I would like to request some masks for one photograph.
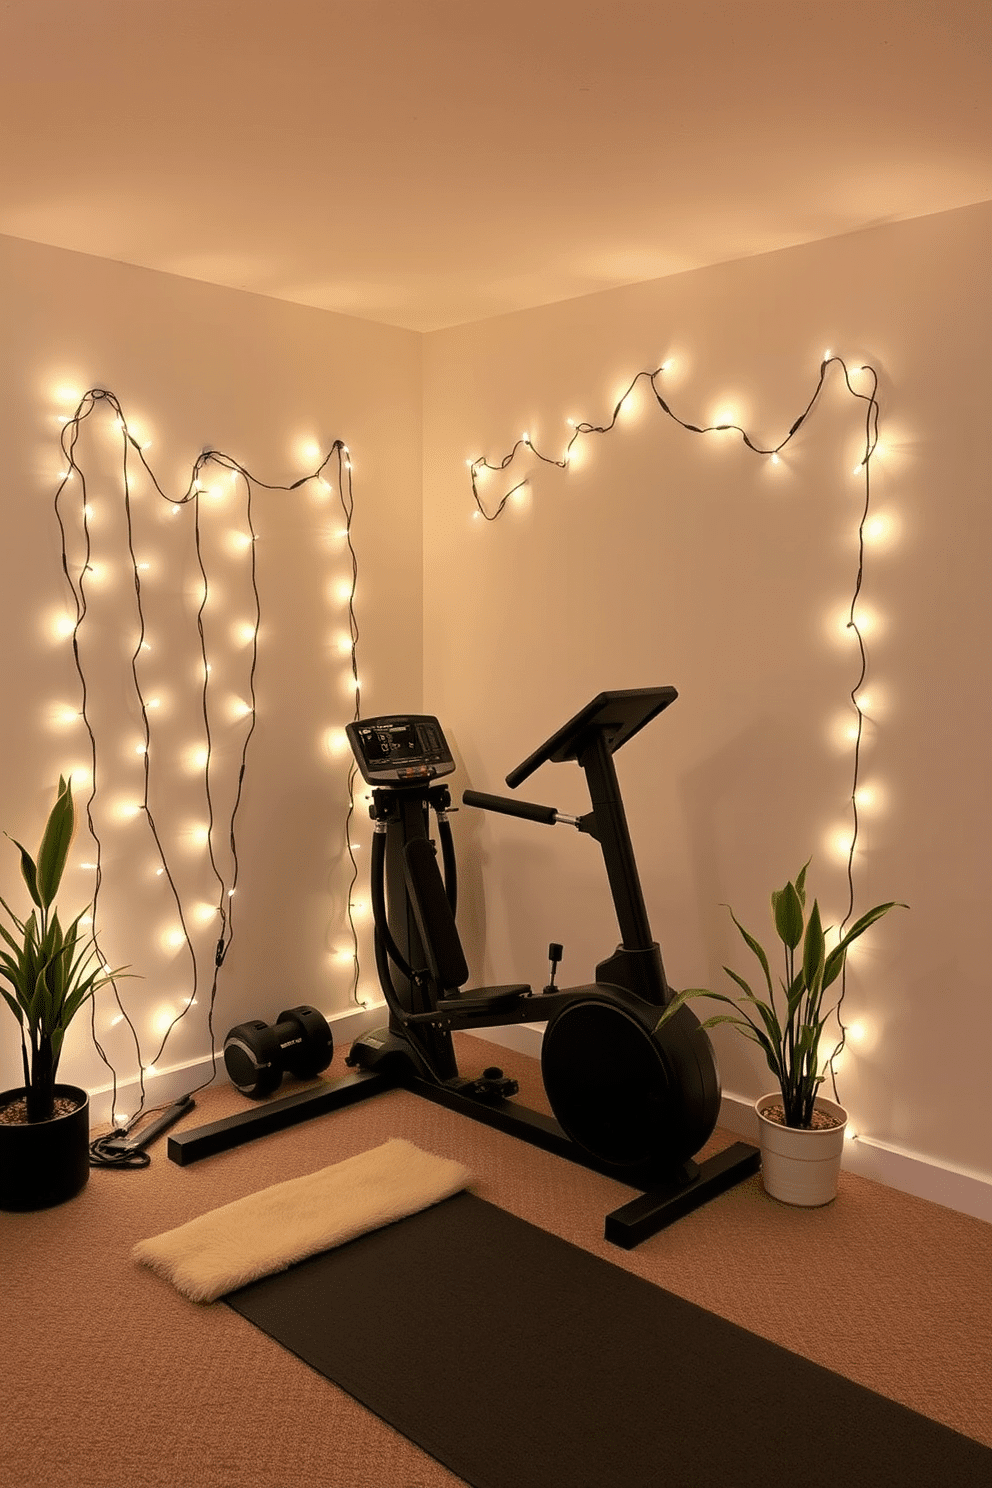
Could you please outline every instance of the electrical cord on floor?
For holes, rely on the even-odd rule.
[[[144,1127],[136,1137],[129,1135],[137,1117],[130,1123],[94,1140],[90,1145],[90,1167],[131,1170],[147,1168],[151,1160],[146,1148],[157,1137],[195,1106],[191,1095],[185,1095],[164,1110],[158,1118]]]

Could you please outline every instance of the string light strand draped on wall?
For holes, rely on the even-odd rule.
[[[207,1022],[210,1038],[211,1081],[218,1067],[213,1016],[221,970],[235,937],[237,891],[241,874],[238,832],[250,747],[256,730],[258,635],[262,618],[252,491],[292,492],[316,482],[326,491],[328,467],[334,471],[350,564],[347,604],[350,667],[354,685],[353,718],[360,717],[357,657],[359,636],[355,602],[359,565],[352,537],[354,498],[350,455],[344,441],[336,440],[315,470],[288,484],[265,482],[228,454],[208,448],[196,458],[184,494],[170,498],[156,476],[114,393],[95,387],[84,394],[61,431],[61,446],[65,462],[53,503],[61,539],[61,564],[74,609],[68,630],[81,697],[80,715],[89,741],[90,785],[85,817],[96,851],[92,903],[94,947],[104,965],[97,918],[104,879],[103,842],[93,811],[102,787],[104,751],[100,749],[91,706],[92,682],[83,647],[93,585],[98,581],[91,530],[94,516],[88,475],[77,449],[84,427],[97,411],[110,411],[120,442],[120,494],[127,567],[134,596],[129,613],[135,636],[128,663],[128,691],[140,717],[143,790],[132,811],[146,823],[178,923],[174,944],[184,949],[190,984],[181,1009],[165,1021],[154,1056],[143,1058],[139,1034],[114,979],[110,986],[119,1012],[113,1023],[126,1022],[137,1058],[140,1105],[124,1129],[131,1128],[145,1109],[145,1077],[160,1061],[172,1032],[197,1003],[202,983],[208,980]],[[203,742],[198,760],[207,820],[201,836],[214,886],[213,903],[204,907],[219,925],[207,976],[200,967],[190,917],[152,800],[159,698],[151,696],[143,680],[143,665],[150,650],[146,627],[148,562],[143,561],[136,532],[134,497],[139,475],[181,524],[184,512],[191,513],[193,546],[200,587],[195,616],[200,724]],[[219,680],[205,618],[213,591],[202,516],[213,478],[223,471],[230,484],[227,494],[241,493],[243,501],[239,548],[250,598],[251,618],[241,626],[248,642],[241,715],[242,731],[237,748],[231,804],[221,818],[216,802],[212,768],[215,758],[214,694]],[[358,874],[349,829],[354,810],[354,765],[347,776],[348,804],[344,846],[353,870],[347,898],[347,918],[354,951],[352,998],[358,1002],[358,938],[352,915],[352,890]],[[118,1076],[98,1036],[95,1001],[91,1001],[91,1033],[97,1053],[111,1074],[112,1120],[117,1121]]]
[[[524,454],[546,465],[567,471],[577,440],[592,436],[604,436],[616,431],[624,405],[641,383],[649,386],[656,406],[684,432],[697,436],[736,433],[748,451],[775,463],[806,422],[818,402],[831,366],[840,369],[847,392],[864,405],[864,449],[854,473],[863,479],[863,499],[858,523],[856,571],[845,624],[856,640],[859,672],[849,695],[854,709],[852,774],[848,804],[851,816],[851,830],[845,855],[848,903],[838,932],[842,932],[855,911],[854,863],[860,831],[858,802],[865,717],[860,694],[867,675],[867,650],[857,611],[865,572],[865,535],[871,509],[871,466],[879,441],[878,375],[870,364],[851,369],[843,358],[827,351],[821,359],[817,382],[806,405],[781,439],[767,446],[757,441],[745,428],[730,420],[704,425],[681,418],[663,395],[658,383],[670,366],[667,361],[653,370],[639,370],[616,402],[606,423],[569,422],[572,431],[561,455],[553,455],[540,448],[525,432],[496,464],[482,456],[467,461],[475,507],[474,516],[492,524],[504,514],[508,503],[528,482],[528,476],[512,485],[489,510],[479,492],[479,476],[506,472]],[[846,1047],[848,1029],[842,1014],[847,985],[846,964],[842,972],[836,1014],[841,1036],[827,1062],[836,1099],[838,1095],[835,1062]],[[852,384],[852,370],[858,376],[860,386]]]

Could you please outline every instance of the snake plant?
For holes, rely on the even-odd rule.
[[[779,984],[784,1003],[777,1001],[768,956],[760,943],[744,928],[730,908],[731,917],[744,941],[759,962],[767,990],[767,1000],[756,995],[744,977],[726,966],[724,970],[744,995],[733,997],[703,988],[688,989],[676,995],[655,1026],[657,1031],[686,1000],[703,997],[727,1003],[736,1013],[715,1016],[702,1024],[703,1029],[729,1023],[762,1048],[768,1065],[780,1085],[787,1127],[810,1128],[817,1089],[826,1076],[820,1069],[819,1048],[823,1029],[836,1004],[823,1011],[823,995],[843,971],[849,945],[894,907],[907,907],[894,901],[876,906],[857,919],[828,953],[817,900],[806,916],[806,863],[795,879],[771,894],[772,919],[784,952],[784,977]]]
[[[50,1120],[55,1110],[55,1081],[65,1032],[74,1015],[94,992],[120,972],[109,972],[98,959],[93,936],[81,931],[85,909],[63,928],[54,901],[62,878],[75,827],[75,816],[70,783],[60,777],[56,801],[49,815],[35,860],[20,843],[11,838],[20,853],[20,868],[34,907],[23,922],[1,897],[0,902],[13,928],[1,924],[0,976],[10,989],[0,987],[0,992],[19,1024],[28,1122]]]

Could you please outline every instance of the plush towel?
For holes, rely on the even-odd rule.
[[[460,1163],[428,1153],[401,1139],[392,1139],[383,1145],[306,1176],[284,1182],[220,1207],[157,1237],[139,1242],[131,1252],[137,1261],[147,1265],[194,1302],[209,1302],[260,1277],[282,1270],[296,1262],[437,1203],[469,1185],[471,1174]]]

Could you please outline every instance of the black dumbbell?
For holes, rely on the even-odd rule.
[[[286,1071],[301,1079],[312,1078],[327,1068],[333,1058],[333,1034],[324,1016],[311,1006],[303,1005],[280,1013],[275,1024],[267,1024],[260,1020],[252,1020],[232,1027],[224,1042],[224,1062],[232,1083],[244,1094],[258,1099],[277,1089]]]

